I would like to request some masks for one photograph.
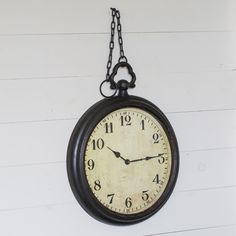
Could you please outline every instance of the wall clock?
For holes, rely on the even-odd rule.
[[[70,184],[73,192],[80,205],[92,216],[100,221],[111,224],[126,225],[140,222],[148,218],[154,214],[165,204],[172,192],[178,175],[179,159],[178,144],[172,126],[161,110],[151,102],[143,98],[129,95],[127,89],[135,87],[136,77],[131,67],[124,55],[115,67],[110,76],[108,67],[107,79],[103,82],[109,82],[111,85],[111,89],[115,89],[115,94],[98,102],[88,109],[80,119],[76,125],[70,139],[67,154],[67,170]],[[131,77],[131,81],[121,80],[115,82],[114,78],[117,72],[120,67],[126,67]],[[119,17],[119,13],[116,9],[112,9],[113,21],[115,15]],[[117,91],[119,95],[115,95]]]

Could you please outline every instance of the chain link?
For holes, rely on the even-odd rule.
[[[114,40],[115,30],[116,24],[115,19],[116,17],[117,23],[118,40],[120,51],[120,56],[118,62],[124,61],[127,62],[127,59],[124,54],[123,43],[122,33],[122,29],[120,21],[120,12],[114,8],[111,8],[112,12],[111,32],[111,34],[109,46],[109,53],[107,65],[106,81],[109,81],[110,77],[110,70],[112,66],[112,60],[114,45]]]

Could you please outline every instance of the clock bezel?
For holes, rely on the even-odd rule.
[[[127,95],[126,97],[119,96],[99,101],[87,110],[77,123],[74,129],[69,142],[67,153],[67,172],[71,188],[77,200],[87,213],[102,222],[110,224],[123,225],[138,223],[150,217],[158,211],[166,202],[170,196],[174,188],[177,179],[179,167],[179,156],[178,145],[174,131],[170,123],[167,118],[159,108],[149,101],[140,97]],[[84,160],[85,152],[88,140],[92,132],[98,123],[107,115],[116,110],[129,107],[132,107],[141,109],[149,113],[155,117],[164,129],[170,144],[172,161],[170,175],[168,182],[161,196],[153,205],[141,212],[132,214],[124,214],[115,212],[104,206],[99,201],[94,195],[88,183],[85,173],[85,167]]]

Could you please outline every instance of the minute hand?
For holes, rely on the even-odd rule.
[[[155,158],[157,158],[163,155],[164,155],[164,153],[160,153],[162,154],[159,154],[155,156],[146,156],[148,157],[138,159],[130,160],[130,162],[136,162],[145,160],[149,160]]]

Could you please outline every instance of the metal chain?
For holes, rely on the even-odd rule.
[[[110,71],[112,64],[112,60],[114,45],[114,40],[115,30],[116,24],[115,19],[116,17],[117,23],[118,41],[120,49],[120,56],[118,62],[121,62],[123,59],[126,63],[127,61],[127,59],[124,54],[123,43],[122,33],[122,29],[120,21],[120,12],[114,8],[111,8],[112,12],[111,32],[111,34],[109,46],[109,53],[107,65],[106,81],[109,81],[110,77]]]

